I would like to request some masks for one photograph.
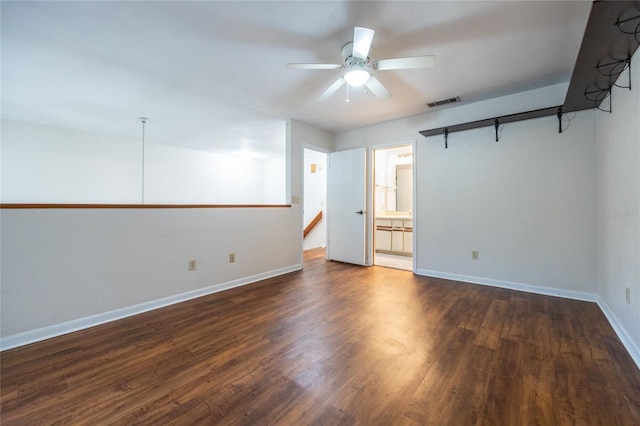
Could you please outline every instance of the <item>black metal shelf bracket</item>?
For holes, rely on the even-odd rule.
[[[631,58],[626,58],[628,59],[617,60],[608,63],[602,64],[597,65],[596,68],[600,74],[606,77],[609,77],[610,84],[620,88],[626,88],[631,90]],[[628,79],[628,85],[624,86],[616,84],[616,81],[619,75],[623,73],[627,69]]]
[[[618,19],[614,25],[618,28],[620,32],[625,33],[623,34],[633,35],[638,43],[640,43],[640,15],[626,19],[622,20]],[[637,23],[633,21],[638,21]]]
[[[498,142],[499,140],[499,132],[498,134],[500,124],[499,123],[498,118],[494,119],[495,135],[496,136],[495,141]]]
[[[612,113],[612,104],[611,100],[612,90],[611,86],[605,89],[598,89],[590,91],[585,91],[584,95],[586,99],[594,103],[594,107],[601,111]],[[609,98],[609,109],[603,109],[600,104],[607,98]]]
[[[559,127],[559,132],[561,135],[562,131],[562,120],[563,112],[562,107],[558,107],[557,115],[558,119]]]
[[[444,136],[445,148],[446,149],[448,149],[448,128],[445,127],[443,131]]]

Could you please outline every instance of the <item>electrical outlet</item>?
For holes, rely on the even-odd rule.
[[[626,303],[629,304],[631,303],[631,291],[629,287],[626,287],[625,294],[626,299]]]
[[[196,260],[189,260],[188,265],[188,269],[189,271],[193,271],[196,270],[197,264]]]
[[[478,260],[478,256],[479,254],[478,250],[473,250],[471,253],[471,259],[474,260]]]
[[[234,263],[235,261],[235,253],[229,253],[229,263]]]

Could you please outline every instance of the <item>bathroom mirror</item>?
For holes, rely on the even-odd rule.
[[[383,216],[390,212],[394,215],[410,215],[413,208],[413,168],[412,145],[404,145],[390,148],[383,148],[374,150],[374,209],[377,216]]]
[[[413,210],[413,175],[412,164],[400,164],[395,166],[396,174],[396,211],[409,212]]]

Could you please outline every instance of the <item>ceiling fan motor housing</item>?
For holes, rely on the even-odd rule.
[[[349,42],[343,46],[341,51],[344,63],[347,69],[354,67],[364,68],[369,62],[369,56],[365,59],[361,59],[359,58],[353,57],[353,42]]]

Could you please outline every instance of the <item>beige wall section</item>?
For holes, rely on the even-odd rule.
[[[299,243],[296,226],[299,209],[283,207],[262,209],[36,209],[2,210],[2,338],[100,314],[249,277],[267,275],[299,268]],[[197,270],[188,271],[188,260],[197,260]],[[235,253],[236,261],[232,264],[228,262],[228,253]]]

